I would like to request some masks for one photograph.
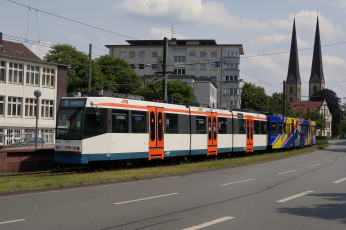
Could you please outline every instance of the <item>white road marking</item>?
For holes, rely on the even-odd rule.
[[[122,202],[114,203],[116,205],[130,203],[140,201],[152,199],[164,197],[168,196],[177,195],[180,193],[172,193],[170,194],[160,195],[151,197],[143,198],[134,200],[126,201]]]
[[[254,180],[255,179],[248,179],[246,180],[245,180],[234,182],[223,184],[221,185],[224,186],[233,184],[240,183]]]
[[[216,224],[229,220],[234,218],[235,217],[227,216],[222,218],[221,218],[208,222],[188,228],[182,229],[183,230],[195,230],[203,228]]]
[[[0,222],[0,226],[2,224],[7,224],[17,222],[24,221],[27,219],[16,219],[18,220],[13,220],[2,222]]]
[[[282,172],[280,173],[276,173],[279,175],[288,173],[298,171],[296,170],[291,170],[289,171]]]
[[[300,193],[286,198],[276,201],[277,202],[281,203],[297,198],[308,194],[314,192],[312,191],[305,191],[307,192]]]
[[[320,166],[320,164],[317,164],[313,165],[309,166],[309,167],[313,167]]]
[[[340,182],[346,181],[346,176],[345,178],[332,182],[337,184],[338,183],[342,183]]]
[[[334,161],[335,160],[329,160],[331,161],[327,161],[327,163],[330,163]]]

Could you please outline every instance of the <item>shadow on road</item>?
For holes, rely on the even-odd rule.
[[[277,211],[280,213],[295,215],[306,217],[312,217],[327,220],[338,220],[345,224],[346,224],[346,193],[323,193],[321,194],[311,194],[308,196],[314,196],[323,198],[330,201],[334,201],[333,203],[323,204],[319,204],[312,207],[287,208],[281,208]]]

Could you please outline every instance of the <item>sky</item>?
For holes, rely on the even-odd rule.
[[[295,17],[298,43],[300,72],[302,84],[302,100],[308,100],[308,84],[311,72],[313,49],[317,15],[319,20],[323,60],[323,65],[326,88],[334,91],[341,100],[346,103],[346,0],[213,0],[104,0],[100,1],[90,0],[0,0],[0,30],[3,34],[3,40],[22,42],[41,58],[49,49],[49,45],[64,44],[69,44],[88,54],[89,44],[93,44],[93,58],[109,53],[105,45],[120,45],[127,44],[126,40],[139,39],[161,39],[165,37],[172,38],[172,28],[176,39],[215,39],[218,44],[242,44],[245,52],[240,61],[240,78],[247,82],[263,87],[268,95],[277,92],[282,92],[282,83],[287,77],[289,54],[292,33],[293,21]]]

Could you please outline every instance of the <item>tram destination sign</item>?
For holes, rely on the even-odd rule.
[[[62,107],[84,107],[85,105],[86,99],[62,99],[60,105]]]

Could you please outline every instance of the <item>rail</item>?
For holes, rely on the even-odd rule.
[[[10,149],[14,148],[33,149],[35,148],[35,135],[34,131],[29,133],[13,133],[5,135],[0,135],[0,149]],[[37,142],[37,148],[54,148],[55,138],[55,133],[53,132],[40,132],[38,133]]]

